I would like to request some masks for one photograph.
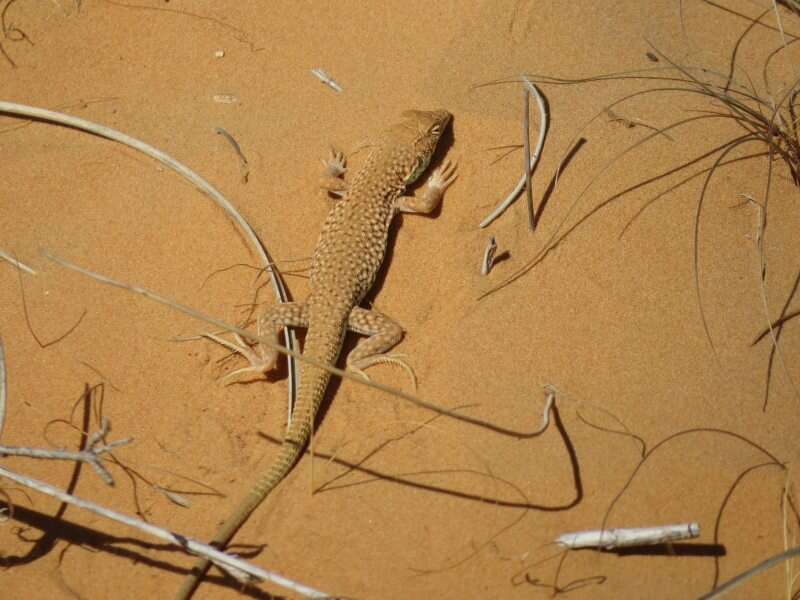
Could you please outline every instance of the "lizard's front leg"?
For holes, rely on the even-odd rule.
[[[351,311],[348,320],[348,329],[357,333],[369,336],[365,339],[360,340],[357,345],[348,355],[346,361],[347,368],[357,373],[363,377],[369,379],[364,370],[376,364],[383,363],[397,364],[405,370],[411,378],[415,390],[417,386],[417,381],[413,369],[406,363],[402,354],[389,354],[388,350],[395,346],[403,337],[403,331],[402,327],[385,315],[375,310],[370,310],[355,306]]]
[[[222,380],[224,386],[240,379],[241,375],[250,374],[264,375],[274,367],[278,353],[274,348],[258,343],[253,347],[244,341],[239,334],[233,333],[237,342],[231,342],[215,334],[206,333],[204,336],[245,357],[249,361],[249,366],[238,369],[225,376]],[[278,304],[269,307],[258,319],[257,326],[257,332],[259,336],[266,337],[278,344],[278,333],[285,327],[308,327],[308,319],[305,303],[291,302]]]
[[[426,214],[431,212],[440,204],[445,190],[454,182],[457,177],[457,164],[448,160],[428,177],[427,184],[420,196],[402,195],[395,202],[396,209],[401,212],[410,213],[421,213]]]

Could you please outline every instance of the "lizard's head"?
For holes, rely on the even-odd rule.
[[[393,142],[402,147],[403,153],[406,158],[402,173],[405,186],[412,183],[426,170],[434,153],[439,139],[453,116],[445,110],[424,111],[414,110],[408,110],[401,114],[402,120],[391,128],[389,132]]]

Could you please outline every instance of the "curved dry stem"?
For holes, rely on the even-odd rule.
[[[694,109],[687,112],[701,113],[710,116],[715,116],[723,118],[727,118],[733,121],[745,131],[759,137],[766,143],[768,143],[768,137],[765,131],[765,122],[768,123],[768,121],[756,120],[744,116],[723,112],[721,110],[701,109]]]
[[[622,238],[637,220],[641,217],[643,213],[657,201],[678,188],[688,183],[694,179],[708,172],[712,167],[708,167],[694,173],[684,178],[645,202],[634,214],[625,225],[619,234],[618,239]],[[760,152],[747,155],[726,161],[721,162],[716,168],[721,168],[736,163],[741,162],[755,158],[767,156],[767,152]],[[653,182],[657,178],[651,178],[647,181],[627,189],[611,197],[615,199],[633,190]],[[658,176],[658,178],[667,176],[686,167],[682,166]],[[728,143],[715,149],[711,152],[703,155],[702,158],[707,157],[723,149]]]
[[[726,75],[711,69],[686,66],[680,68],[650,43],[651,47],[672,66],[653,67],[653,68],[610,73],[586,78],[561,78],[538,74],[526,74],[525,76],[537,83],[556,85],[574,85],[612,81],[647,81],[670,82],[694,85],[701,83],[712,88],[720,89],[724,94],[738,96],[759,106],[771,108],[771,106],[761,98],[755,90],[751,80],[750,88],[736,81],[732,82],[727,88],[722,85],[702,81],[690,72],[694,70],[699,71],[704,75],[713,75],[726,82]],[[509,84],[519,80],[514,77],[508,77],[495,80],[473,86],[474,89],[491,85]],[[679,77],[644,75],[639,74],[657,71],[665,71],[674,72],[676,69],[685,76]],[[734,82],[735,87],[731,87]]]
[[[714,525],[713,540],[714,544],[718,545],[720,541],[720,532],[723,514],[729,502],[740,483],[752,472],[765,467],[774,466],[778,466],[785,469],[783,465],[772,462],[766,462],[749,467],[740,473],[731,485],[723,498],[716,516]],[[719,556],[714,556],[714,576],[712,585],[712,589],[717,585],[719,578],[720,563]]]
[[[716,355],[716,351],[711,334],[702,302],[702,295],[700,286],[699,269],[699,247],[700,219],[702,208],[707,190],[714,173],[727,154],[740,145],[756,139],[750,136],[745,136],[737,141],[731,143],[722,151],[708,171],[699,196],[695,215],[693,233],[693,267],[695,288],[698,305],[704,331],[713,353]]]
[[[778,342],[779,332],[774,331],[770,314],[766,283],[766,263],[764,250],[765,244],[767,217],[767,209],[770,196],[770,187],[772,172],[772,161],[769,160],[768,172],[766,182],[765,197],[763,207],[757,203],[759,214],[759,224],[756,238],[759,264],[759,286],[763,310],[772,344],[773,352],[770,357],[770,365],[773,356],[777,355],[786,377],[796,397],[800,399],[800,393],[789,368],[783,352]],[[768,396],[765,394],[763,410],[766,410]],[[772,148],[770,146],[770,160]],[[768,394],[769,383],[766,391]]]
[[[7,375],[5,359],[5,352],[2,338],[0,335],[0,437],[2,437],[2,433],[4,426],[6,410],[7,386]]]
[[[725,87],[726,92],[733,79],[733,76],[735,69],[736,58],[740,47],[746,37],[760,22],[762,18],[772,11],[772,7],[769,7],[762,12],[758,17],[751,22],[738,38],[731,55],[729,72]]]
[[[783,327],[786,322],[800,315],[800,311],[788,312],[790,306],[800,287],[800,271],[798,271],[791,289],[787,295],[779,317],[773,321],[768,316],[768,326],[751,343],[752,347],[766,337],[770,337],[773,342],[767,363],[766,374],[766,383],[764,393],[764,400],[762,406],[762,412],[766,411],[770,394],[773,366],[779,348],[778,343],[783,332]],[[780,357],[779,359],[785,368],[784,360]]]
[[[796,38],[779,46],[767,55],[762,71],[762,79],[767,93],[771,94],[771,86],[769,82],[768,73],[769,66],[772,60],[778,56],[783,51],[787,49],[791,45],[799,41],[800,39]]]
[[[646,453],[636,466],[621,489],[612,500],[604,516],[601,527],[602,529],[606,529],[607,524],[613,509],[630,486],[638,473],[653,454],[670,442],[680,437],[701,433],[712,433],[730,437],[743,442],[763,454],[770,460],[770,464],[774,464],[785,468],[785,465],[774,455],[765,448],[761,446],[740,434],[730,431],[714,428],[695,428],[684,430],[670,435],[656,444],[649,450]]]
[[[796,171],[792,166],[792,158],[780,145],[774,142],[774,128],[775,109],[756,94],[732,88],[733,79],[730,73],[725,80],[725,86],[704,82],[691,73],[691,69],[678,65],[657,49],[654,45],[650,44],[654,51],[659,53],[671,66],[669,70],[677,70],[684,77],[643,76],[634,74],[664,69],[656,68],[645,70],[624,72],[579,79],[567,79],[536,75],[526,75],[535,81],[560,85],[570,85],[600,81],[632,79],[641,80],[674,81],[685,85],[673,87],[658,87],[629,94],[614,102],[595,115],[580,128],[576,137],[582,134],[589,125],[607,110],[621,103],[636,97],[656,92],[681,92],[709,97],[720,101],[727,107],[729,114],[719,113],[714,116],[730,118],[748,132],[753,139],[759,139],[779,152],[795,175]],[[525,274],[548,253],[562,228],[583,196],[599,177],[598,173],[589,183],[579,195],[568,210],[564,218],[538,253],[530,260],[505,280],[479,296],[479,300],[508,285]],[[609,167],[626,154],[656,135],[652,135],[631,146],[609,162],[605,164],[601,172]],[[656,132],[660,134],[672,128],[693,121],[688,118]],[[507,78],[474,86],[478,87],[500,83],[511,83]],[[733,95],[755,102],[758,110],[752,108]],[[770,110],[772,117],[768,120],[761,111],[762,107]],[[742,138],[738,138],[728,143],[733,144]],[[708,73],[719,75],[713,71],[704,71]]]
[[[752,17],[743,14],[723,5],[718,4],[712,0],[704,0],[706,4],[708,4],[716,8],[745,20],[752,21]],[[762,27],[776,32],[781,33],[781,29],[765,23],[759,23]],[[784,32],[784,34],[797,39],[799,37],[789,32]]]
[[[728,108],[742,116],[748,114],[758,121],[763,121],[763,117],[760,112],[751,108],[746,104],[731,95],[731,89],[706,82],[693,75],[689,69],[680,65],[661,52],[651,44],[652,49],[662,58],[685,77],[685,83],[700,89],[693,89],[692,92],[712,96],[725,104]],[[756,103],[757,107],[763,105],[771,109],[772,107],[762,99],[753,94],[739,94]],[[717,91],[719,88],[723,92]],[[708,71],[710,74],[714,71]]]
[[[797,546],[775,555],[771,558],[767,559],[745,571],[733,578],[711,592],[700,597],[699,600],[715,600],[720,598],[752,577],[785,561],[800,555],[800,546]]]
[[[240,229],[264,264],[270,275],[272,287],[280,303],[289,299],[284,284],[277,272],[269,266],[273,263],[266,248],[250,225],[227,198],[197,173],[162,151],[133,137],[108,127],[77,117],[36,107],[4,101],[0,101],[0,112],[67,126],[99,136],[128,146],[153,158],[179,174],[209,196],[228,216]],[[288,361],[288,388],[290,406],[295,398],[298,376],[296,362],[289,356]],[[296,335],[288,328],[284,328],[285,345],[289,348],[296,348]]]
[[[663,67],[617,72],[583,78],[562,78],[540,74],[525,74],[532,82],[553,85],[577,85],[591,83],[600,83],[610,81],[647,81],[672,82],[686,84],[697,79],[692,75],[687,82],[687,77],[677,77],[642,75],[636,73],[647,73],[653,71],[675,71],[675,66]],[[739,95],[750,101],[766,105],[763,100],[753,91],[748,90],[745,86],[736,82],[742,89],[729,88],[728,93]],[[510,84],[519,81],[519,76],[510,76],[474,85],[473,90],[493,85]],[[726,76],[711,69],[701,69],[705,75],[715,75],[724,80]],[[707,84],[720,89],[725,89],[719,84]],[[692,67],[684,67],[689,71]]]
[[[558,244],[563,237],[558,238],[559,233],[590,188],[615,164],[624,157],[639,147],[666,132],[686,124],[709,117],[705,115],[700,115],[682,120],[649,134],[624,150],[602,166],[581,191],[571,205],[564,216],[543,246],[528,262],[501,282],[479,296],[479,300],[484,298],[496,292],[517,280],[531,270],[539,260]],[[634,95],[640,95],[647,92],[639,92]],[[596,115],[593,120],[600,115]],[[612,106],[620,102],[610,105]]]

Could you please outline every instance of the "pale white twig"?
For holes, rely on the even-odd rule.
[[[7,456],[19,456],[29,458],[60,460],[66,460],[86,463],[93,467],[103,481],[109,485],[115,485],[112,476],[102,464],[98,456],[115,448],[133,442],[132,437],[99,447],[92,451],[78,451],[54,450],[24,447],[6,446],[0,445],[0,457]]]
[[[530,163],[531,159],[530,146],[530,122],[529,105],[530,95],[528,89],[523,90],[524,99],[523,106],[524,106],[523,123],[523,172],[525,176],[525,188],[529,221],[529,226],[532,232],[535,228],[535,215],[533,203],[532,178]]]
[[[624,547],[659,544],[673,541],[697,538],[700,534],[700,527],[697,522],[642,528],[624,528],[593,530],[567,533],[556,538],[555,543],[570,549],[585,548],[602,548],[607,550],[620,547]]]
[[[35,270],[14,258],[4,251],[0,250],[0,258],[5,260],[19,269],[31,275],[35,275],[37,274]]]
[[[100,430],[96,432],[87,440],[86,449],[81,451],[54,450],[24,447],[6,446],[0,445],[0,456],[18,456],[30,458],[58,460],[65,460],[83,462],[91,466],[102,480],[107,484],[113,486],[114,480],[110,473],[102,463],[100,456],[114,449],[132,442],[133,437],[99,445],[99,441],[103,441],[110,429],[110,420],[103,418]]]
[[[0,438],[1,438],[4,425],[6,410],[7,384],[7,377],[4,346],[1,335],[0,338]]]
[[[549,385],[544,387],[547,392],[545,405],[542,419],[542,423],[539,429],[529,434],[532,436],[539,435],[545,431],[549,427],[551,410],[555,402],[556,395],[555,388]]]
[[[342,88],[327,72],[320,68],[311,69],[311,73],[318,78],[321,82],[334,90],[339,93],[343,91]]]
[[[786,472],[781,501],[782,509],[782,530],[785,550],[794,545],[796,541],[796,537],[795,532],[791,530],[789,511],[791,506],[793,506],[793,496],[791,490],[791,468],[787,468]],[[794,574],[794,560],[787,560],[785,566],[786,597],[791,599],[797,578]]]
[[[780,553],[750,568],[731,579],[712,591],[700,597],[699,600],[715,600],[722,597],[752,577],[784,561],[800,556],[800,545]]]
[[[270,277],[272,288],[280,302],[287,302],[287,294],[282,281],[275,270],[270,267],[272,260],[254,230],[236,209],[217,189],[195,172],[175,159],[158,149],[137,139],[118,131],[90,121],[62,113],[36,107],[4,101],[0,101],[0,112],[30,117],[73,127],[124,144],[149,156],[175,171],[213,199],[240,228],[255,250]],[[296,362],[290,357],[288,361],[288,391],[290,408],[296,395],[297,375]],[[296,335],[286,327],[284,334],[286,346],[292,350],[296,346]]]
[[[539,136],[535,150],[531,156],[528,168],[528,173],[524,173],[515,187],[512,191],[479,225],[480,228],[485,228],[497,218],[515,201],[526,184],[526,180],[533,171],[539,159],[544,143],[548,127],[548,117],[544,101],[537,87],[527,79],[524,75],[522,80],[536,99],[540,115],[540,127]]]
[[[484,276],[488,275],[492,268],[493,268],[495,255],[497,249],[497,245],[495,237],[491,236],[485,249],[483,255],[480,272]]]
[[[92,502],[69,494],[47,483],[23,476],[0,467],[0,475],[20,484],[78,507],[137,529],[149,535],[176,545],[192,553],[206,557],[238,580],[244,582],[249,581],[251,577],[257,580],[269,581],[309,598],[321,599],[332,597],[327,594],[279,575],[254,566],[230,554],[226,554],[211,546],[121,513],[106,508]]]

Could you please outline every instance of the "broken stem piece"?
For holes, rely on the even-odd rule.
[[[1,250],[0,251],[0,259],[3,259],[19,269],[31,275],[35,275],[37,274],[35,270],[12,257],[7,253]]]
[[[481,275],[487,276],[493,267],[497,246],[496,240],[494,236],[491,236],[483,254],[483,258],[481,266]]]
[[[311,73],[316,77],[323,83],[335,91],[339,93],[343,91],[342,88],[327,72],[320,68],[311,69]]]
[[[570,549],[587,548],[600,548],[608,550],[620,547],[626,547],[658,544],[680,540],[697,538],[700,534],[700,525],[696,522],[671,525],[641,528],[623,528],[582,531],[563,534],[556,538],[555,543]]]
[[[539,137],[536,147],[527,164],[527,168],[528,173],[523,174],[516,186],[508,196],[479,224],[479,228],[484,228],[490,224],[497,218],[515,201],[526,184],[526,180],[530,177],[529,173],[533,172],[538,161],[543,147],[548,127],[548,117],[544,101],[536,86],[523,76],[522,80],[536,99],[540,115],[540,126]]]

